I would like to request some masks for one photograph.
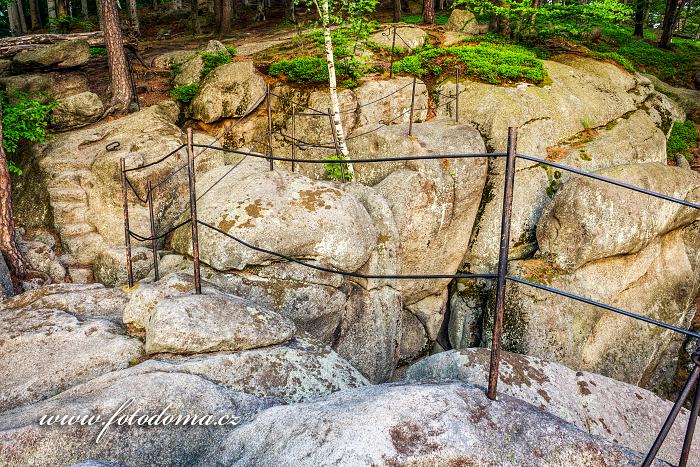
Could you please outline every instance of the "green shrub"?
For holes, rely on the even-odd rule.
[[[237,54],[237,50],[235,47],[231,46],[226,46],[226,49],[228,52],[232,57],[236,55]]]
[[[352,181],[354,175],[348,171],[347,164],[340,162],[336,163],[326,163],[325,166],[327,178],[331,180],[344,181]],[[329,157],[327,159],[340,161],[344,160],[343,156],[334,155]]]
[[[458,46],[439,48],[426,48],[411,56],[406,57],[394,64],[394,72],[414,74],[421,76],[428,74],[437,76],[446,68],[459,67],[463,74],[494,84],[506,82],[527,81],[535,83],[540,83],[548,76],[541,61],[533,52],[519,46],[488,43],[480,43],[472,46]]]
[[[292,81],[302,83],[318,83],[327,82],[329,78],[326,60],[315,57],[302,57],[291,60],[284,60],[277,62],[271,64],[269,70],[269,76],[286,76]]]
[[[57,105],[58,101],[51,101],[47,103],[31,98],[26,94],[15,90],[0,91],[0,100],[3,110],[2,120],[3,130],[3,147],[9,156],[15,154],[21,141],[43,142],[48,139],[47,127],[50,114]],[[8,166],[11,172],[21,175],[22,171],[10,160]]]
[[[667,156],[672,161],[676,154],[682,154],[690,162],[692,162],[691,150],[696,146],[697,142],[700,137],[698,133],[697,129],[692,121],[681,122],[675,122],[672,128],[667,144]]]
[[[217,53],[209,52],[203,52],[201,55],[204,65],[201,72],[201,77],[204,78],[212,71],[216,68],[222,65],[227,64],[231,62],[231,54],[227,51],[222,51]]]
[[[175,100],[181,103],[187,104],[197,95],[200,89],[200,85],[197,83],[192,83],[188,84],[182,85],[176,87],[170,91],[170,96]]]
[[[106,48],[102,47],[90,47],[89,51],[91,56],[103,56],[107,54],[107,52]]]

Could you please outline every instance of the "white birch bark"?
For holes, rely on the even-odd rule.
[[[137,5],[136,0],[129,0],[128,4],[129,8],[129,17],[133,33],[137,36],[140,36],[140,27],[137,9]]]
[[[329,89],[331,106],[331,110],[336,137],[341,155],[343,159],[348,158],[349,152],[347,147],[345,133],[342,124],[339,100],[337,92],[337,83],[334,60],[332,39],[331,38],[330,21],[329,0],[321,0],[321,9],[318,3],[316,5],[320,13],[323,26],[326,58],[329,76]],[[354,169],[352,164],[347,164],[348,172],[354,175]]]

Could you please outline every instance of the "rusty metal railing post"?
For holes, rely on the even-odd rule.
[[[456,68],[456,76],[455,97],[455,120],[458,124],[459,120],[459,105],[460,83],[460,77],[459,68]]]
[[[414,116],[415,103],[416,87],[417,79],[414,75],[412,85],[412,89],[411,106],[410,111],[409,126],[408,135],[412,137],[412,132]]]
[[[696,423],[698,412],[700,408],[698,391],[697,390],[697,383],[700,376],[700,347],[698,347],[691,356],[694,366],[672,409],[658,434],[641,467],[650,467],[652,464],[683,406],[694,386],[696,389],[696,394],[694,398],[693,405],[690,413],[680,460],[679,467],[685,467],[687,464]]]
[[[508,256],[510,240],[512,205],[515,174],[517,139],[517,130],[514,126],[508,129],[508,142],[505,172],[505,180],[501,229],[496,296],[496,304],[494,314],[493,332],[487,397],[492,400],[496,400],[500,358],[500,350],[505,307],[506,280],[508,268]]]
[[[193,140],[192,128],[187,128],[187,145],[188,167],[188,177],[190,201],[190,217],[192,241],[193,253],[195,290],[196,294],[202,294],[201,283],[201,279],[199,251],[198,228],[198,223],[196,201],[196,179],[194,159]]]
[[[149,210],[149,217],[151,237],[152,238],[151,243],[153,258],[154,276],[156,282],[160,279],[159,272],[159,268],[157,252],[157,244],[155,222],[153,201],[152,192],[151,182],[150,179],[147,183],[147,199]]]
[[[346,181],[345,170],[341,153],[339,149],[338,135],[335,130],[335,126],[333,120],[333,116],[329,107],[328,114],[331,131],[333,135],[334,145],[336,156],[337,157],[341,172],[342,183]]]
[[[134,280],[132,262],[132,258],[131,237],[129,221],[128,198],[125,158],[121,158],[120,160],[121,180],[123,204],[124,226],[126,260],[128,280],[128,284],[130,288],[134,286]]]
[[[267,103],[266,107],[267,107],[268,134],[268,155],[270,158],[273,157],[273,151],[272,144],[273,140],[272,129],[272,123],[271,100],[271,92],[269,82],[266,86]],[[274,162],[271,158],[269,161],[271,171],[274,170]]]
[[[393,34],[391,50],[390,55],[390,78],[393,78],[393,70],[394,56],[395,50],[396,34],[397,34],[396,30],[396,26],[394,26],[393,29]]]
[[[291,165],[291,171],[293,172],[295,171],[296,147],[296,106],[293,102],[292,107],[292,129],[291,127],[292,137],[291,156],[292,160]]]

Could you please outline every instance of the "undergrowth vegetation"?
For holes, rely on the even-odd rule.
[[[394,72],[401,73],[414,74],[421,77],[427,75],[438,76],[445,71],[459,68],[462,74],[493,84],[526,81],[534,83],[540,83],[548,77],[541,61],[534,52],[516,45],[482,42],[472,45],[468,45],[436,48],[426,47],[419,51],[414,55],[408,56],[394,64]]]
[[[170,96],[176,101],[185,104],[190,103],[198,93],[201,86],[197,83],[191,83],[182,85],[176,87],[170,91]]]
[[[691,151],[696,145],[700,136],[695,125],[692,121],[687,121],[682,123],[678,122],[674,123],[667,144],[667,155],[669,160],[673,160],[677,154],[681,154],[690,162],[692,162],[692,156]]]

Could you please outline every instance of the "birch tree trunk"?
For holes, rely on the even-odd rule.
[[[140,36],[140,27],[138,15],[137,6],[136,0],[129,0],[128,4],[129,8],[129,17],[131,25],[131,28],[133,32],[137,37]]]
[[[324,38],[326,57],[329,76],[329,89],[331,105],[331,110],[336,137],[343,160],[349,156],[349,151],[347,147],[346,140],[341,118],[339,100],[337,92],[337,83],[334,60],[332,39],[331,38],[330,21],[329,0],[322,0],[320,10],[318,3],[316,5],[320,12],[324,31]],[[354,169],[352,164],[347,164],[348,172],[354,175]]]
[[[2,142],[2,109],[0,106],[0,253],[5,259],[5,261],[12,274],[15,285],[21,280],[25,278],[27,273],[27,264],[18,248],[14,225],[11,186],[11,181],[7,163],[7,159]]]
[[[57,31],[56,30],[56,26],[50,22],[52,19],[56,19],[57,15],[56,4],[56,0],[47,0],[49,30],[53,32]]]

